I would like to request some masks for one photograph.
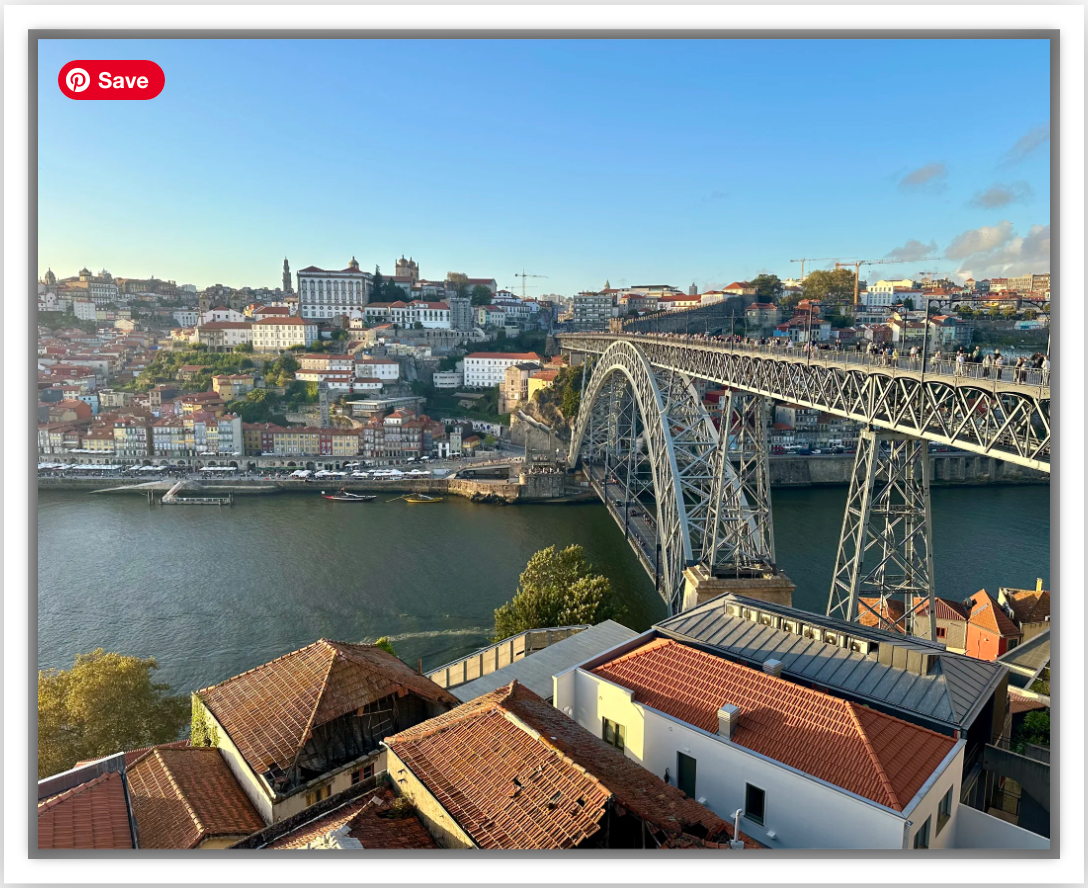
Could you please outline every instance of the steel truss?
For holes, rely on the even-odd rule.
[[[675,614],[681,609],[685,568],[701,561],[708,540],[719,557],[754,560],[764,553],[757,542],[761,525],[748,506],[742,485],[689,376],[652,367],[637,346],[619,341],[599,357],[582,396],[582,402],[571,443],[569,463],[572,467],[580,460],[601,487],[600,492],[629,537],[633,531],[628,519],[631,505],[643,505],[654,540],[632,539],[641,557],[652,566],[659,592]],[[654,497],[652,507],[640,498],[649,492]],[[765,503],[769,522],[769,500]]]
[[[923,603],[928,603],[928,614],[934,614],[934,582],[931,522],[929,457],[926,443],[919,439],[865,428],[861,433],[836,560],[827,615],[849,621],[859,621],[863,615],[874,617],[879,627],[914,635],[915,616]],[[936,620],[929,619],[930,637],[935,640]]]
[[[652,367],[738,390],[817,409],[873,427],[917,437],[1047,472],[1050,468],[1050,388],[1005,382],[923,375],[916,371],[842,363],[799,355],[757,353],[710,342],[679,342],[640,335],[566,334],[560,337],[561,348],[601,355],[613,342],[626,341],[639,349]]]

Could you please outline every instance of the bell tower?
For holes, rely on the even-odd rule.
[[[282,283],[282,290],[285,292],[291,292],[293,289],[291,276],[288,259],[285,257],[283,262]]]

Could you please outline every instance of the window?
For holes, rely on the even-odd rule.
[[[921,828],[917,832],[914,839],[914,849],[925,849],[929,847],[930,817],[927,817]]]
[[[606,743],[612,745],[621,751],[625,750],[625,727],[607,718],[603,718],[603,726],[602,737]]]
[[[306,805],[309,806],[327,798],[331,795],[331,785],[326,785],[306,794]]]
[[[944,639],[946,636],[946,628],[938,626],[936,631],[936,635],[938,639]]]
[[[696,759],[681,752],[677,752],[677,758],[678,771],[677,778],[677,785],[688,797],[694,797],[696,790]]]
[[[745,816],[750,820],[760,825],[764,825],[765,819],[765,790],[746,783],[745,804]]]
[[[939,835],[943,828],[951,818],[952,808],[953,787],[950,787],[942,799],[939,805],[936,829],[936,834]]]

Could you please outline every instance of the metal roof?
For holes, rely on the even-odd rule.
[[[998,658],[998,662],[1004,664],[1014,671],[1035,676],[1050,662],[1050,630],[1049,628],[1023,643],[1018,645]]]
[[[756,666],[771,658],[782,662],[783,676],[805,682],[886,708],[910,721],[920,719],[964,731],[969,727],[1006,672],[1006,666],[950,653],[939,643],[851,623],[796,609],[726,594],[656,625],[664,634],[710,647]],[[726,604],[740,604],[762,615],[770,614],[811,626],[868,642],[869,654],[727,613]],[[931,663],[923,675],[920,667],[907,664],[923,662],[925,654]],[[893,665],[889,654],[897,648],[901,651]],[[884,645],[891,649],[882,656],[879,652]]]
[[[638,633],[612,620],[606,620],[502,668],[474,680],[450,689],[450,693],[465,703],[516,680],[545,700],[550,700],[553,695],[553,676],[635,637]]]

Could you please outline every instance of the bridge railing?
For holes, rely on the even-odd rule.
[[[708,346],[724,351],[793,359],[801,363],[811,361],[826,365],[852,366],[869,369],[899,370],[920,373],[922,369],[921,356],[900,355],[897,360],[888,354],[879,354],[839,347],[824,348],[816,347],[809,352],[804,347],[784,342],[757,343],[745,342],[730,342],[726,339],[698,334],[627,333],[618,335],[623,338]],[[924,371],[927,376],[948,378],[952,382],[970,379],[994,384],[998,382],[1044,388],[1050,385],[1051,371],[1034,368],[1017,368],[1007,363],[1000,367],[969,361],[959,364],[948,356],[931,354]],[[590,339],[596,334],[579,334]]]

